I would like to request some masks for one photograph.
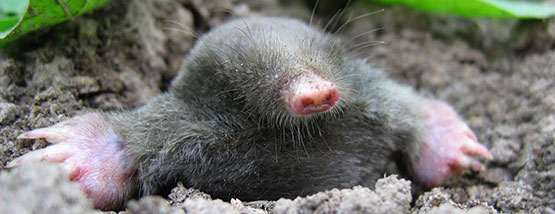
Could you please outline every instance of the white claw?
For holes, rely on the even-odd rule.
[[[462,155],[457,158],[457,162],[464,168],[469,168],[473,170],[474,171],[479,171],[484,169],[483,165],[477,160],[468,156],[464,155]]]
[[[18,158],[15,159],[7,163],[6,167],[9,168],[11,168],[20,164],[17,164],[17,160]]]
[[[66,129],[59,127],[54,126],[50,127],[37,129],[24,133],[17,138],[24,139],[37,139],[44,138],[47,142],[52,143],[56,143],[61,142],[65,140],[70,136]]]
[[[69,158],[70,154],[66,152],[70,150],[69,146],[61,144],[57,144],[43,149],[32,151],[9,162],[6,166],[8,167],[12,167],[23,164],[27,163],[36,162],[62,162]]]

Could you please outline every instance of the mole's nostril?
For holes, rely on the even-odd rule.
[[[306,106],[314,104],[314,100],[312,98],[306,97],[308,98],[304,98],[301,100],[302,104]]]

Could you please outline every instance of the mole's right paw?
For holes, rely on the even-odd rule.
[[[424,108],[427,116],[425,120],[426,129],[422,138],[424,142],[420,144],[416,156],[413,160],[413,174],[418,181],[428,187],[432,187],[440,185],[444,183],[451,178],[461,176],[464,172],[469,170],[478,171],[484,169],[484,165],[476,158],[483,158],[492,159],[491,154],[485,146],[479,143],[475,135],[461,118],[458,117],[456,113],[451,107],[444,103],[439,101],[428,100],[424,102]]]
[[[134,170],[133,162],[125,152],[124,144],[114,132],[110,124],[98,113],[89,113],[49,127],[37,129],[22,134],[17,138],[32,139],[38,139],[42,138],[53,144],[43,149],[35,150],[15,159],[8,163],[8,167],[34,162],[48,162],[61,163],[68,174],[70,180],[79,183],[82,189],[94,203],[96,208],[103,209],[115,208],[122,203],[132,189],[132,174]]]

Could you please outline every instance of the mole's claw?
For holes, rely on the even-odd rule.
[[[16,166],[21,165],[21,161],[18,161],[19,158],[17,158],[13,160],[8,162],[6,165],[7,168],[11,168]]]
[[[44,138],[47,142],[51,143],[55,143],[60,142],[66,140],[68,135],[62,127],[56,127],[56,124],[55,126],[44,128],[35,129],[24,133],[18,136],[17,138],[20,139],[39,139]]]
[[[465,169],[470,169],[474,171],[479,171],[484,169],[484,166],[477,160],[468,156],[462,155],[457,157],[456,161],[452,165],[453,171],[455,171],[460,172],[456,174],[459,176],[463,174],[461,173],[464,173]]]
[[[7,167],[11,167],[27,163],[36,162],[51,162],[60,163],[64,161],[71,156],[68,152],[64,152],[68,150],[67,145],[61,144],[57,144],[59,145],[54,145],[46,148],[33,151],[30,152],[13,160],[8,163]]]
[[[492,156],[488,149],[483,145],[479,143],[476,141],[468,139],[466,143],[461,147],[461,150],[466,154],[470,156],[474,156],[481,157],[491,160],[492,158]]]

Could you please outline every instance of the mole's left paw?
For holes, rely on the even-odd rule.
[[[79,183],[82,189],[94,203],[96,208],[105,209],[113,208],[119,205],[132,189],[131,184],[132,174],[134,170],[131,158],[126,153],[123,142],[113,131],[111,126],[101,114],[91,113],[75,117],[69,120],[50,127],[37,129],[27,132],[17,138],[38,139],[42,138],[53,144],[45,148],[30,152],[8,163],[8,167],[34,162],[48,162],[61,164],[67,173],[70,180]]]
[[[492,157],[487,148],[478,142],[476,137],[466,124],[460,119],[452,108],[446,104],[442,102],[431,100],[425,100],[424,110],[426,114],[425,125],[425,129],[422,137],[423,143],[419,145],[417,153],[413,159],[412,173],[418,181],[428,187],[432,187],[440,185],[452,177],[459,176],[469,169],[476,171],[484,169],[484,167],[475,157],[479,157],[491,159]]]

